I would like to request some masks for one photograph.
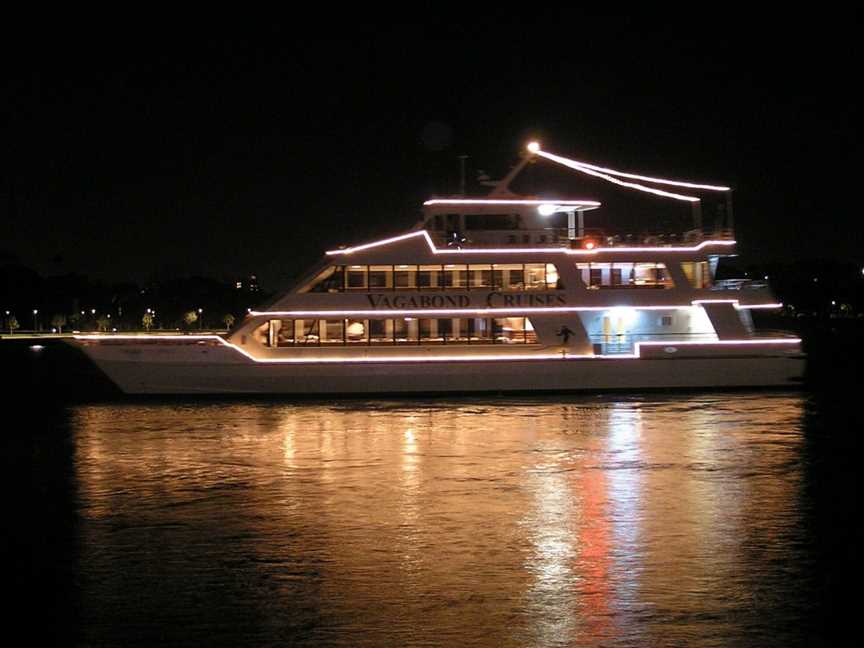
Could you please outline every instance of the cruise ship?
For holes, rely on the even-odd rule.
[[[553,154],[532,142],[517,165],[483,197],[454,196],[427,200],[417,226],[396,236],[333,249],[287,293],[249,314],[225,335],[79,335],[73,340],[123,392],[130,394],[271,394],[304,395],[359,394],[414,394],[789,386],[801,380],[805,362],[799,338],[779,332],[760,332],[754,328],[752,310],[780,308],[765,282],[716,279],[720,259],[735,254],[730,188],[625,173]],[[613,236],[585,227],[585,213],[603,208],[596,200],[518,195],[510,188],[515,177],[532,161],[558,165],[632,189],[692,204],[693,227],[675,235]],[[720,192],[729,196],[725,222],[708,232],[701,226],[701,194]]]

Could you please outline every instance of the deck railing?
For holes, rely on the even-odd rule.
[[[680,233],[658,232],[621,233],[612,234],[598,229],[585,229],[583,236],[570,240],[567,228],[546,228],[542,229],[480,230],[462,232],[452,232],[430,231],[430,235],[438,247],[471,248],[506,247],[585,247],[589,240],[595,247],[672,247],[697,244],[707,240],[734,240],[734,233],[729,229],[722,229],[706,232],[695,230]]]

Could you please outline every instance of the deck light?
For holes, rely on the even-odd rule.
[[[536,153],[540,150],[540,146],[539,142],[535,141],[533,141],[528,143],[527,148],[531,153]]]

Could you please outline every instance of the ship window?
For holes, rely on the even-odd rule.
[[[590,288],[672,288],[674,285],[664,264],[660,263],[580,263],[576,264],[583,282]]]
[[[330,292],[341,292],[344,287],[344,266],[331,266],[326,268],[311,281],[299,290],[300,293],[307,292],[319,293]]]
[[[469,280],[471,288],[490,288],[492,285],[492,264],[473,264],[469,266]]]
[[[546,288],[546,268],[547,264],[525,264],[525,286],[526,290],[542,290]]]
[[[294,320],[295,326],[295,340],[296,344],[315,345],[319,344],[319,320],[307,319]]]
[[[636,286],[673,288],[673,283],[664,263],[636,263],[634,269],[634,277],[633,282]]]
[[[431,344],[444,343],[444,339],[438,325],[439,320],[435,319],[419,319],[419,335],[421,344]]]
[[[345,338],[346,342],[350,344],[367,343],[369,338],[369,331],[368,320],[358,320],[350,319],[346,321]]]
[[[395,287],[398,289],[402,289],[413,290],[417,288],[417,266],[401,265],[396,265],[394,269],[394,277]]]
[[[525,318],[517,317],[509,318],[496,318],[492,320],[493,336],[495,342],[508,344],[519,343],[524,343],[526,338]]]
[[[269,336],[268,341],[268,345],[272,347],[277,347],[292,346],[294,343],[294,324],[293,320],[278,319],[276,320],[270,320]]]
[[[394,320],[394,341],[398,344],[416,344],[418,341],[418,321],[414,318],[399,318]]]
[[[547,289],[563,289],[564,287],[556,266],[553,264],[546,263],[546,285]]]
[[[468,287],[468,266],[464,265],[455,265],[452,264],[444,266],[444,284],[445,288],[456,289],[463,289]]]
[[[673,320],[672,316],[661,316],[660,321],[661,322],[659,322],[661,326],[666,327],[672,326],[673,322]]]
[[[681,267],[691,286],[698,289],[711,287],[711,280],[708,261],[690,262],[682,262]]]
[[[472,318],[467,320],[469,331],[469,336],[471,341],[488,342],[492,341],[490,323],[489,319],[483,318]]]
[[[441,275],[442,273],[440,265],[420,265],[417,282],[419,289],[437,289],[441,287]]]
[[[320,338],[321,344],[333,345],[345,343],[345,332],[344,330],[345,320],[340,319],[338,320],[320,320],[319,327],[321,333]]]
[[[371,344],[376,344],[389,343],[393,341],[393,320],[369,320],[369,339]]]
[[[443,215],[439,214],[434,216],[434,222],[433,229],[440,231],[444,230],[444,219]]]
[[[353,265],[347,267],[347,288],[350,290],[367,289],[368,285],[367,266],[361,266]]]
[[[524,286],[524,269],[522,264],[495,264],[493,267],[493,285],[496,290],[513,291],[523,290]]]
[[[369,267],[368,283],[370,289],[393,289],[393,266],[387,265],[374,265]]]

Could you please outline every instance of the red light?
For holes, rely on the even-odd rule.
[[[596,244],[592,241],[587,241],[586,243],[585,241],[584,247],[589,250],[594,249],[595,245]]]

